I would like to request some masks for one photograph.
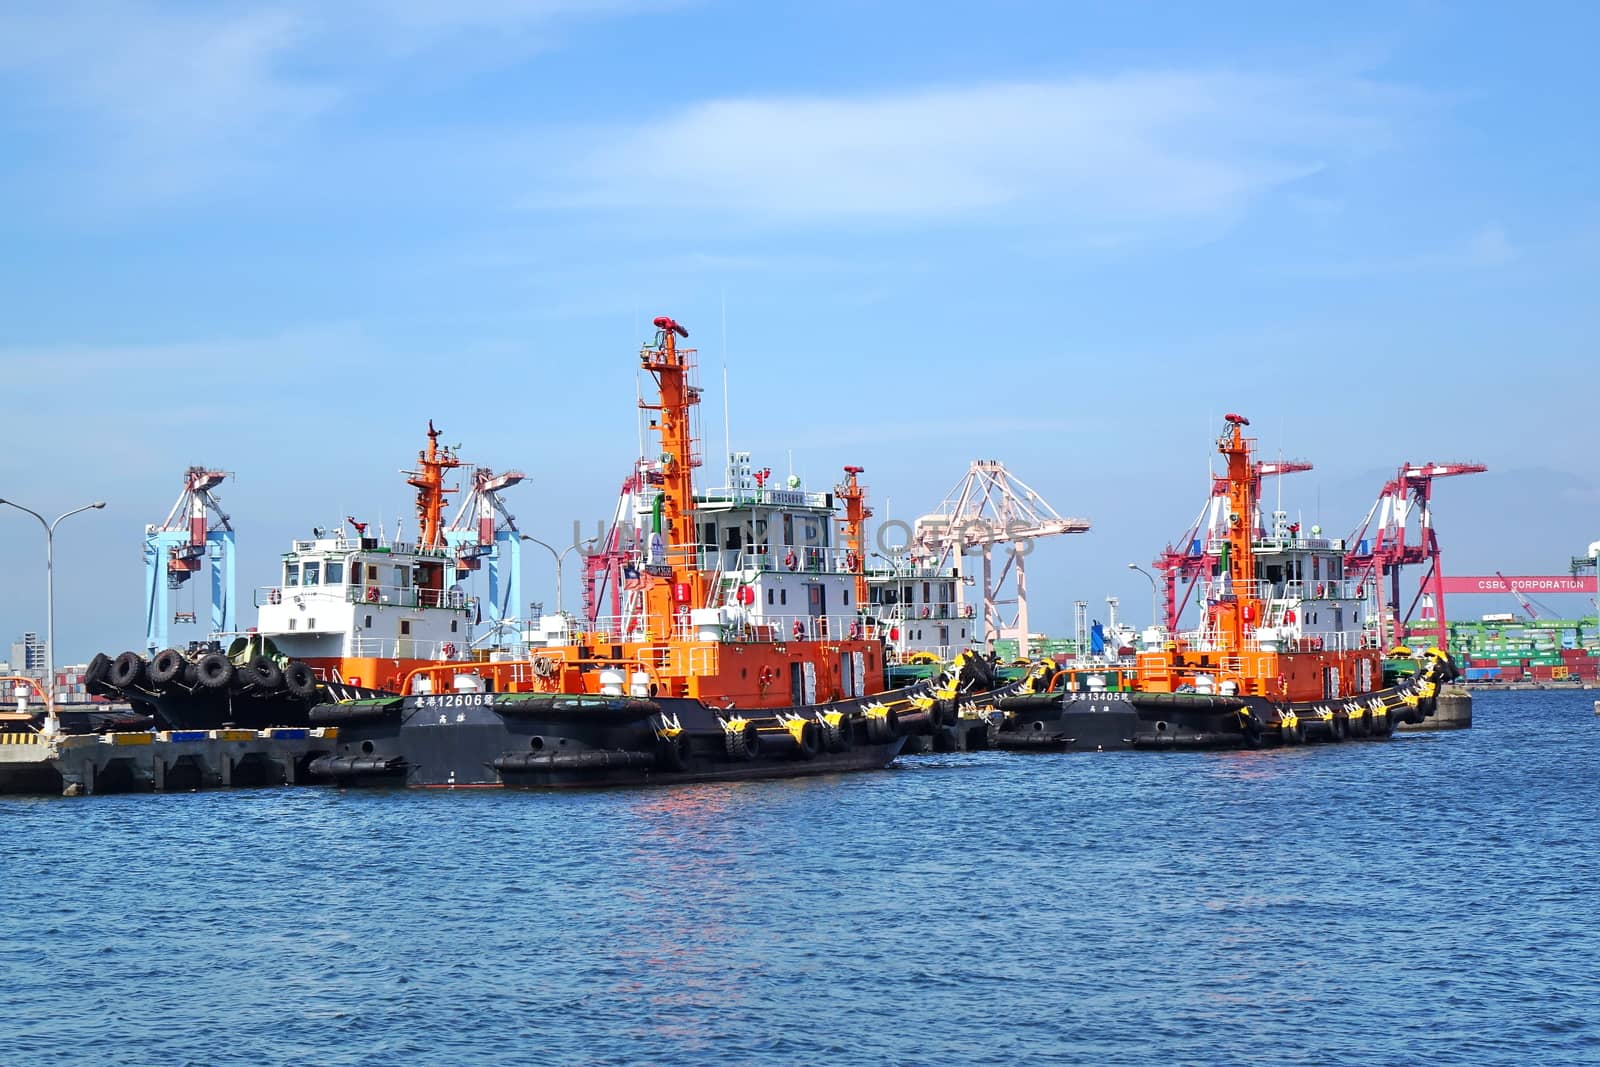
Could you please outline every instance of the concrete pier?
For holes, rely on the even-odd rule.
[[[304,781],[306,768],[314,758],[332,753],[338,736],[337,727],[254,730],[233,729],[73,735],[49,739],[37,734],[0,734],[0,793],[55,793],[72,796],[109,792],[170,791],[298,783]]]
[[[1396,726],[1397,731],[1414,732],[1449,730],[1470,728],[1472,723],[1472,697],[1465,687],[1449,684],[1443,688],[1437,700],[1437,705],[1433,715],[1420,724],[1401,723]]]

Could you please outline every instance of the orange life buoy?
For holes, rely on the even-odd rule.
[[[1295,610],[1292,607],[1285,611],[1284,620],[1286,624],[1291,624],[1295,623],[1297,618]]]
[[[1253,602],[1247,601],[1243,606],[1243,618],[1246,623],[1254,623],[1257,615],[1256,606]]]
[[[795,639],[803,639],[805,632],[805,628],[801,619],[795,619],[793,626],[793,635]]]
[[[737,603],[747,605],[753,604],[755,598],[754,589],[748,585],[743,585],[739,587],[736,596]]]
[[[925,605],[921,610],[921,617],[925,619],[931,617],[931,609]]]
[[[792,549],[785,554],[784,563],[791,571],[796,569],[797,563],[797,557]]]
[[[856,572],[860,563],[860,558],[856,552],[852,551],[846,553],[845,559],[848,571],[852,573]]]
[[[281,591],[277,588],[272,588],[269,592],[269,602],[274,605],[281,603]]]
[[[379,598],[379,589],[375,586],[368,586],[363,597],[367,603],[377,603]]]
[[[457,651],[453,643],[446,642],[442,647],[443,657],[446,659],[454,659]]]

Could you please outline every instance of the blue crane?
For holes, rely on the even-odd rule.
[[[197,622],[193,612],[169,612],[169,591],[181,589],[209,562],[211,577],[210,634],[219,635],[235,631],[235,532],[212,492],[230,473],[196,466],[186,470],[184,490],[162,524],[146,526],[144,549],[147,631],[146,646],[152,654],[169,646],[169,625],[174,622]]]

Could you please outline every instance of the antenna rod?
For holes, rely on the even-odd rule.
[[[732,472],[730,402],[728,383],[727,333],[726,310],[726,290],[724,286],[722,293],[721,323],[722,329],[722,380],[724,407],[725,453],[725,485],[731,487],[733,483]]]

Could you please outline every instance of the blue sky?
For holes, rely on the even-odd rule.
[[[736,445],[827,486],[846,462],[864,464],[880,510],[911,518],[935,505],[975,456],[1002,458],[1062,512],[1090,517],[1095,532],[1042,545],[1029,562],[1036,625],[1064,631],[1075,598],[1145,605],[1149,587],[1125,569],[1180,533],[1201,505],[1215,419],[1230,409],[1251,415],[1265,449],[1318,464],[1283,485],[1289,510],[1346,533],[1402,460],[1477,459],[1492,473],[1440,485],[1440,527],[1452,571],[1555,572],[1600,533],[1593,433],[1600,395],[1593,285],[1600,244],[1592,5],[1347,4],[1321,11],[1264,5],[545,2],[512,1],[286,3],[9,3],[0,15],[0,384],[10,445],[0,455],[0,494],[53,514],[101,496],[110,506],[63,526],[58,594],[63,659],[142,643],[142,525],[163,518],[191,462],[236,471],[223,497],[239,529],[242,585],[265,585],[288,538],[351,513],[395,517],[409,506],[401,479],[430,417],[474,460],[531,474],[512,496],[522,529],[547,538],[607,514],[635,446],[632,367],[651,316],[668,312],[690,326],[708,369],[707,452],[718,454],[723,302]],[[40,531],[14,512],[0,528],[0,639],[43,623]],[[528,556],[527,596],[550,600],[549,565]]]

